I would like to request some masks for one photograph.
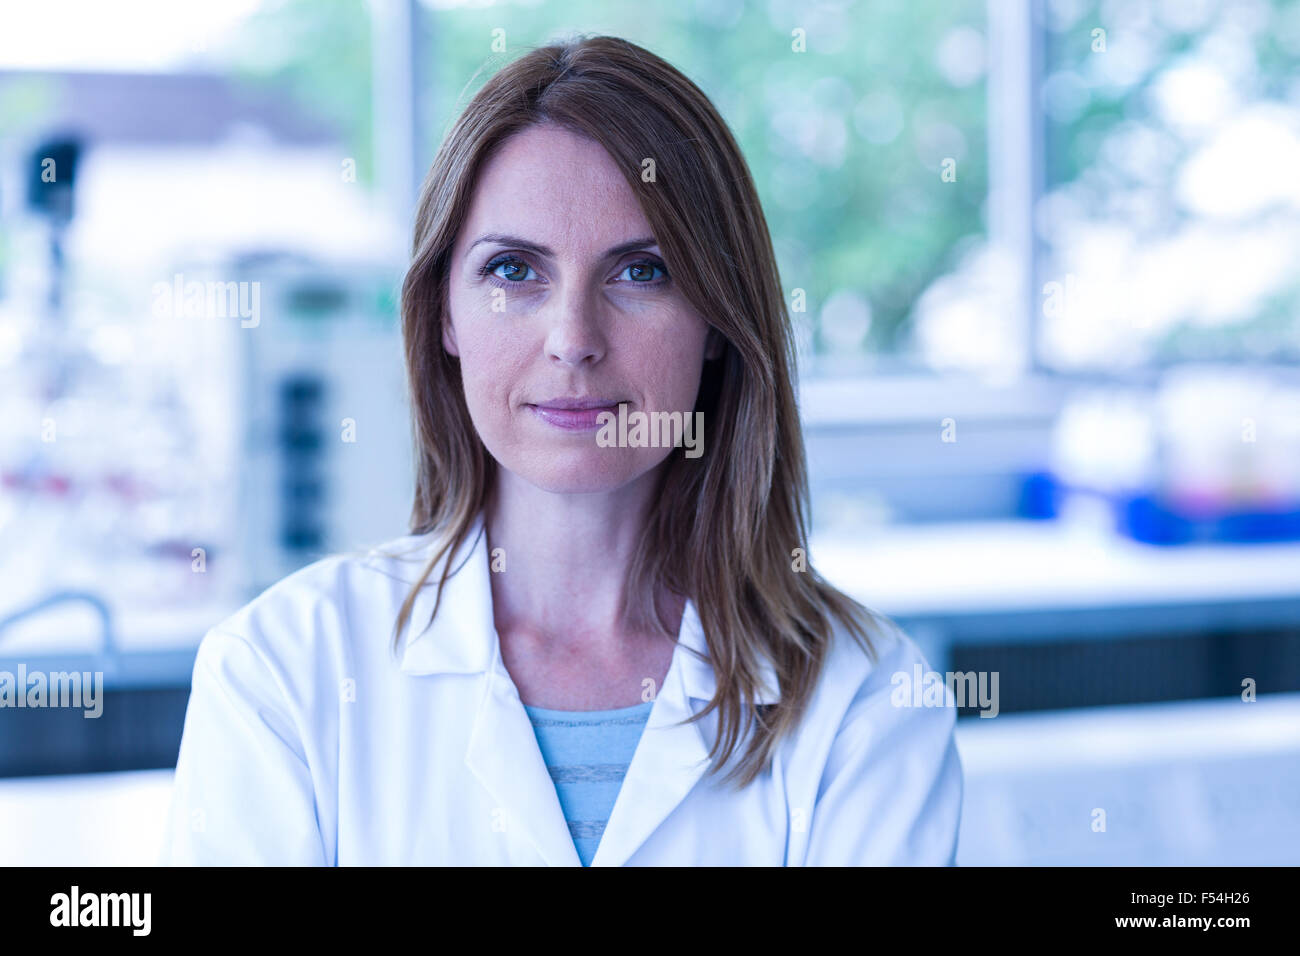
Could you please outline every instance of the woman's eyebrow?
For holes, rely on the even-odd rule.
[[[517,236],[497,233],[490,233],[476,239],[467,249],[467,253],[479,244],[489,242],[523,249],[544,257],[553,258],[555,253],[548,247]],[[621,243],[607,250],[601,258],[612,258],[630,252],[656,245],[655,237],[644,237]]]

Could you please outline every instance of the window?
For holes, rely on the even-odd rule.
[[[1039,102],[1045,121],[1046,188],[1036,207],[1036,227],[1042,243],[1042,319],[1039,355],[1046,366],[1060,370],[1122,370],[1194,359],[1294,361],[1300,357],[1300,112],[1300,6],[1280,0],[1050,0],[1043,5],[1045,67]]]

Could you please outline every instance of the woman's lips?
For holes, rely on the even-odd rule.
[[[528,408],[541,419],[552,426],[572,431],[594,430],[602,426],[597,417],[602,413],[607,412],[617,415],[619,403],[615,402],[605,405],[595,405],[580,407],[529,404]]]

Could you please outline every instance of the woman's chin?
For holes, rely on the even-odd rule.
[[[617,490],[637,478],[654,465],[654,461],[643,461],[639,455],[630,455],[626,450],[594,449],[576,453],[554,453],[531,465],[512,470],[517,475],[543,491],[559,494],[592,494]]]

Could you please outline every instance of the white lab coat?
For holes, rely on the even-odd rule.
[[[581,865],[553,785],[513,681],[502,663],[492,615],[488,557],[481,519],[459,554],[434,625],[389,657],[393,621],[425,558],[432,537],[406,536],[383,546],[388,551],[424,546],[404,562],[377,556],[332,556],[290,575],[207,633],[198,650],[162,858],[168,864],[370,865]],[[716,686],[711,667],[681,650],[683,644],[707,654],[696,608],[688,601],[672,660],[591,865],[829,865],[954,863],[962,792],[961,768],[953,737],[955,709],[948,707],[894,706],[891,675],[929,669],[915,644],[897,628],[875,639],[881,658],[874,665],[856,645],[837,633],[831,658],[797,734],[781,746],[771,768],[738,794],[702,776],[716,713],[696,725],[670,726],[703,708]],[[428,622],[438,571],[414,604],[414,635]],[[779,699],[774,673],[766,668],[763,704]]]

